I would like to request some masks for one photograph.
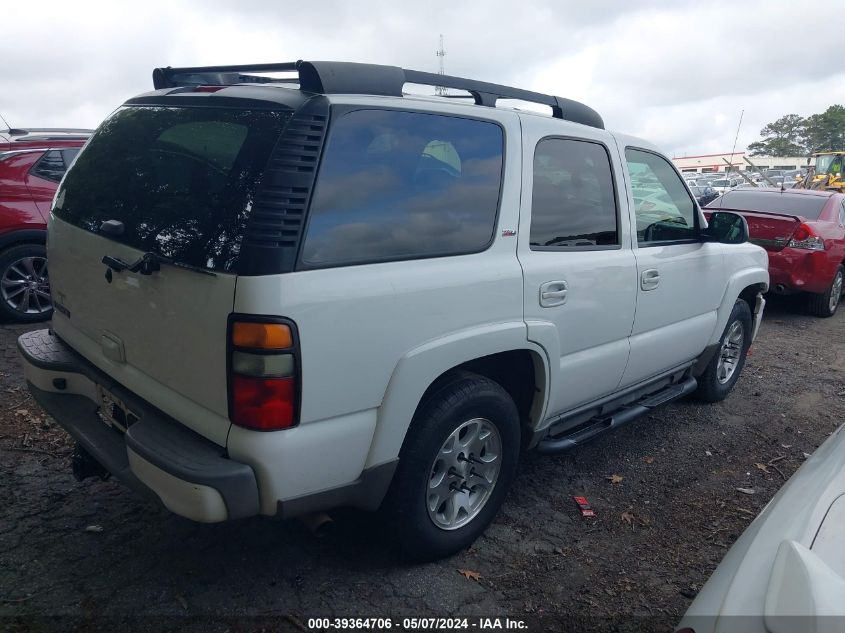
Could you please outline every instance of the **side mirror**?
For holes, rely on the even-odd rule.
[[[717,242],[727,244],[739,244],[747,242],[749,238],[749,231],[746,219],[741,215],[735,213],[720,211],[715,211],[710,214],[708,221],[708,227],[702,231],[702,234],[707,241]]]

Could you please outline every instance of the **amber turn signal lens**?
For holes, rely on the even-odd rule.
[[[291,330],[288,325],[273,323],[241,322],[235,322],[232,329],[232,342],[235,347],[262,349],[286,349],[292,347],[293,343]]]

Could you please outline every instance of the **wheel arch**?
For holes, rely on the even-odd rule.
[[[0,251],[4,251],[12,247],[27,244],[46,244],[47,236],[47,231],[44,229],[24,229],[22,230],[15,230],[0,234]]]
[[[378,412],[376,427],[366,464],[367,468],[394,459],[398,455],[415,412],[426,397],[434,392],[457,373],[467,371],[483,375],[499,383],[514,399],[525,427],[535,426],[542,420],[548,400],[549,382],[549,367],[548,356],[542,348],[527,340],[525,322],[519,321],[484,326],[442,337],[411,350],[397,364],[389,381],[385,395]]]
[[[748,303],[753,319],[756,303],[756,294],[768,291],[769,283],[769,275],[767,270],[758,268],[747,268],[737,272],[730,278],[721,303],[717,310],[717,318],[715,327],[709,345],[717,344],[721,335],[727,323],[734,305],[737,299],[742,299]]]

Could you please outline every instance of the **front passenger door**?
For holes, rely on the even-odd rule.
[[[721,303],[726,286],[721,244],[702,241],[700,237],[700,212],[678,173],[667,159],[650,150],[628,147],[625,151],[630,200],[633,210],[632,229],[635,239],[634,253],[637,261],[637,307],[631,338],[630,359],[620,386],[633,385],[693,359],[703,351],[712,335],[716,322],[716,312]]]

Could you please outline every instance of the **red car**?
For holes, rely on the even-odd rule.
[[[845,259],[845,196],[839,192],[768,188],[750,188],[730,191],[707,205],[707,211],[721,210],[737,212],[745,217],[749,225],[750,241],[766,249],[769,255],[770,291],[781,294],[808,293],[809,307],[812,313],[821,317],[830,317],[836,312],[842,293]]]
[[[45,248],[47,222],[52,198],[65,171],[88,137],[77,130],[67,133],[54,131],[24,134],[22,130],[0,132],[0,322],[16,321],[31,322],[47,319],[52,315]]]

